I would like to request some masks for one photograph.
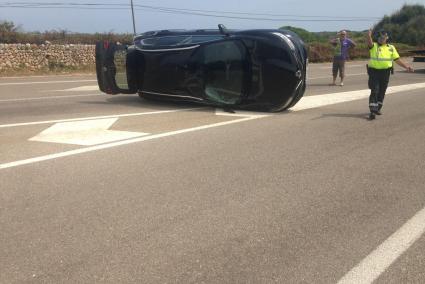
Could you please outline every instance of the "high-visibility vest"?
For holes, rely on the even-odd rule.
[[[377,43],[373,43],[373,47],[370,50],[370,59],[368,65],[370,68],[379,69],[388,69],[392,67],[393,65],[393,61],[399,58],[400,57],[397,51],[393,45],[388,44],[380,45]]]

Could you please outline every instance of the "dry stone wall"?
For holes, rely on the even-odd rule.
[[[95,45],[66,45],[44,44],[40,45],[32,44],[0,44],[0,72],[11,70],[20,70],[24,69],[28,71],[48,70],[65,69],[63,68],[76,69],[81,69],[85,67],[94,66],[95,62]]]

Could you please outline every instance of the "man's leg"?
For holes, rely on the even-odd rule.
[[[376,114],[380,115],[381,114],[380,110],[382,109],[386,91],[389,82],[390,72],[389,70],[386,70],[381,72],[379,80],[379,91],[377,95],[377,99],[378,109],[376,113]]]
[[[338,66],[337,61],[334,57],[333,61],[332,68],[333,81],[331,85],[336,85],[336,80],[338,72]]]
[[[339,68],[340,74],[340,80],[341,78],[340,86],[343,86],[344,85],[345,69],[345,60],[340,60]]]
[[[369,73],[369,77],[368,84],[371,91],[369,98],[369,105],[370,113],[369,117],[370,119],[374,119],[375,118],[375,114],[378,110],[378,103],[379,83],[379,79],[377,75],[378,75],[376,70],[372,69],[370,69]]]

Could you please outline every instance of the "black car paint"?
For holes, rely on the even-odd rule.
[[[194,101],[207,104],[220,106],[224,105],[244,109],[253,109],[273,111],[280,111],[293,106],[304,95],[307,59],[306,50],[303,42],[297,35],[289,31],[281,30],[264,30],[230,31],[225,35],[215,30],[199,30],[197,31],[170,31],[148,32],[134,38],[134,44],[128,47],[107,43],[98,43],[96,55],[97,70],[100,89],[107,93],[139,93],[142,97],[159,98]],[[198,58],[208,46],[218,45],[233,42],[242,52],[243,60],[234,63],[240,63],[235,74],[242,74],[240,93],[237,99],[226,101],[206,96],[205,83],[215,68],[221,68],[213,64],[202,66],[203,61]],[[114,49],[125,49],[127,53],[126,60],[126,65],[128,88],[122,89],[116,87],[114,76],[115,72],[113,63]],[[161,45],[140,45],[141,41],[161,39],[166,42],[166,36],[203,36],[212,39],[208,41],[176,45],[167,44]],[[228,66],[233,66],[231,61]]]

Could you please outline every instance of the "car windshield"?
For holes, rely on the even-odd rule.
[[[177,46],[195,44],[212,41],[221,39],[224,36],[220,35],[180,35],[176,36],[171,36],[155,37],[142,39],[136,44],[140,44],[143,47],[168,46]]]

